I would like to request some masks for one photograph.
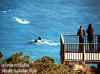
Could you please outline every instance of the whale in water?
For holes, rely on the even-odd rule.
[[[36,43],[39,42],[44,42],[39,35],[38,39],[32,40],[29,42],[34,43],[32,42]]]

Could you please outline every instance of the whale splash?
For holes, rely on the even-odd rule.
[[[41,39],[43,40],[37,40],[36,44],[38,45],[43,44],[50,45],[51,46],[55,46],[59,45],[59,43],[53,42],[49,41],[51,40]],[[32,40],[29,42],[34,43],[35,43],[35,40]]]
[[[14,17],[14,20],[19,23],[24,24],[29,24],[30,22],[24,19],[19,19],[21,18]]]

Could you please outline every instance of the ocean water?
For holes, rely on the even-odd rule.
[[[13,53],[23,51],[25,55],[30,55],[33,60],[40,58],[43,56],[49,56],[55,59],[55,60],[58,64],[60,61],[60,34],[76,34],[78,29],[81,26],[79,25],[83,25],[84,29],[86,30],[88,26],[89,23],[92,23],[94,30],[94,34],[100,34],[100,0],[0,0],[0,50],[4,53],[4,57],[2,58],[5,58],[9,56]],[[36,39],[40,36],[44,41],[45,42],[34,43],[34,39]]]

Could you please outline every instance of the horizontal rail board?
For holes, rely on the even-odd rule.
[[[100,64],[100,61],[85,61],[86,64]],[[75,61],[69,60],[65,60],[66,63],[71,62],[77,62],[82,63],[82,61],[80,60],[73,60]]]
[[[72,53],[70,52],[77,53],[83,53],[81,51],[75,50],[65,50],[66,53],[69,53],[67,52]],[[100,53],[100,51],[91,51],[93,52],[89,51],[85,51],[85,53]]]
[[[62,36],[77,36],[79,35],[73,34],[62,34]],[[100,34],[96,35],[93,36],[100,36]],[[83,36],[89,36],[87,34]]]

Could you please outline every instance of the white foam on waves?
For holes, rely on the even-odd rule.
[[[14,20],[19,23],[24,24],[29,24],[30,22],[24,19],[21,19],[17,17],[14,17]]]
[[[2,11],[4,13],[8,13],[6,12],[11,11],[11,9]]]
[[[7,11],[2,11],[3,13],[7,13]]]

